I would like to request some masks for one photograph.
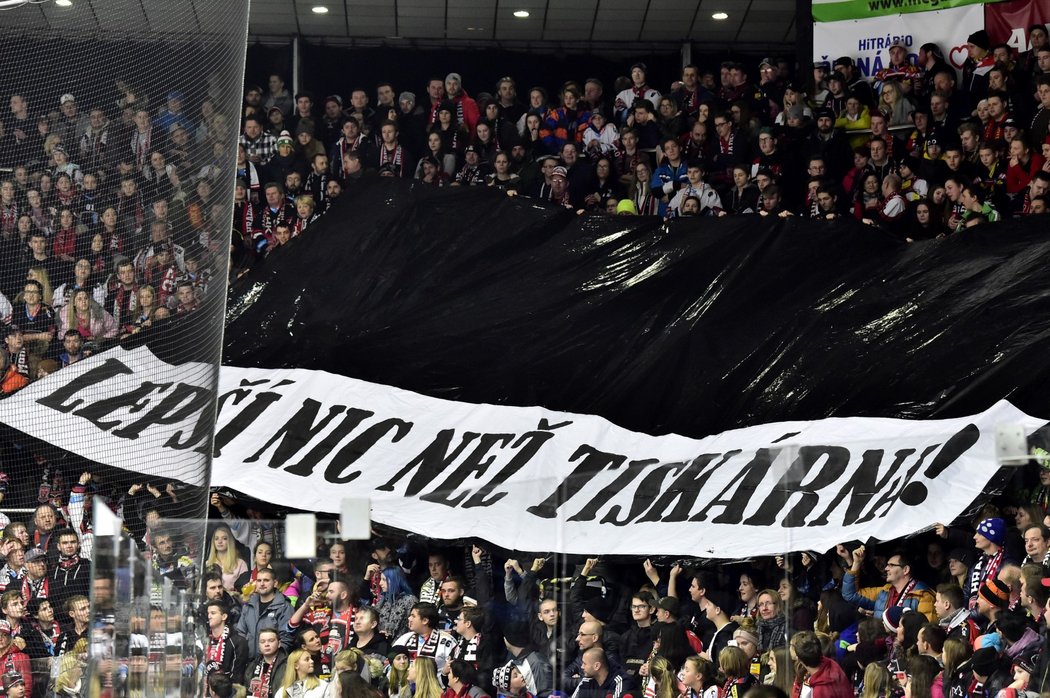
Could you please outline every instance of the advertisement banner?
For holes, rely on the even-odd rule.
[[[940,420],[841,418],[761,424],[696,439],[673,434],[653,436],[624,429],[594,415],[446,400],[317,370],[223,367],[220,376],[212,482],[275,504],[308,511],[338,513],[343,497],[370,498],[375,522],[444,538],[478,537],[510,550],[623,555],[688,554],[706,557],[735,558],[808,549],[825,550],[844,540],[897,538],[958,517],[997,472],[996,427],[1010,425],[1030,434],[1046,424],[1002,401],[977,416]],[[76,363],[4,400],[6,414],[18,414],[35,426],[25,431],[94,461],[125,468],[131,452],[169,466],[174,478],[206,450],[212,417],[210,387],[194,383],[192,365],[168,366],[143,346],[132,350],[118,348]],[[164,382],[129,380],[136,375],[165,376]],[[53,429],[58,422],[77,428]]]
[[[960,69],[967,57],[966,42],[967,37],[984,26],[985,10],[981,4],[970,4],[961,7],[913,14],[896,14],[830,22],[818,22],[814,24],[814,60],[832,62],[840,56],[853,57],[861,76],[870,77],[889,63],[889,48],[896,40],[908,47],[908,59],[917,64],[919,47],[926,43],[938,44],[947,59],[956,69]]]
[[[868,18],[872,17],[907,14],[911,15],[934,11],[940,11],[969,6],[982,6],[986,0],[813,0],[812,11],[813,19],[816,23]]]
[[[993,43],[1007,43],[1017,52],[1022,53],[1031,49],[1030,38],[1028,32],[1029,27],[1036,24],[1047,26],[1050,22],[1050,0],[1011,0],[985,6],[985,27]]]

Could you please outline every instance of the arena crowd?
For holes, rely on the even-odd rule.
[[[848,56],[815,65],[796,81],[785,61],[725,62],[714,71],[687,64],[678,76],[651,76],[640,62],[608,87],[597,78],[567,80],[556,95],[502,77],[489,93],[467,94],[468,78],[454,72],[398,89],[387,83],[341,95],[291,94],[280,74],[245,91],[239,136],[209,98],[192,105],[177,85],[152,103],[141,89],[119,82],[113,101],[83,106],[68,92],[43,105],[12,94],[0,134],[0,314],[4,321],[0,392],[7,395],[172,315],[197,311],[216,272],[239,276],[303,236],[343,193],[371,177],[400,177],[424,187],[475,186],[552,202],[587,215],[854,217],[904,242],[965,233],[969,226],[1046,212],[1050,169],[1050,47],[1045,26],[1030,27],[1031,50],[1019,55],[975,31],[961,73],[945,62],[939,46],[892,46],[887,67],[866,78]],[[282,528],[254,504],[215,492],[203,570],[193,562],[199,545],[170,524],[185,494],[175,482],[123,482],[35,459],[40,476],[0,478],[4,502],[32,503],[31,521],[5,520],[0,546],[0,682],[6,697],[87,694],[90,682],[82,677],[91,628],[106,634],[118,616],[112,579],[90,580],[93,537],[85,507],[101,500],[119,511],[157,578],[148,619],[135,615],[127,648],[102,642],[101,695],[143,695],[145,667],[174,646],[196,648],[196,661],[174,668],[185,693],[214,696],[458,698],[609,698],[848,698],[1011,698],[1050,689],[1045,614],[1050,593],[1050,462],[1032,463],[1030,490],[1016,484],[973,519],[869,549],[859,543],[745,563],[568,561],[545,552],[489,551],[483,541],[450,547],[413,534],[358,543],[320,539],[314,559],[290,560],[282,552]],[[173,618],[163,603],[163,584],[202,597],[192,615]],[[233,209],[215,194],[236,179]],[[168,627],[157,642],[142,629],[145,622]],[[236,173],[224,165],[237,139]]]

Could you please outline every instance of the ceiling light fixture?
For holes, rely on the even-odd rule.
[[[72,4],[72,0],[55,0],[55,5],[59,7],[71,7],[73,3]]]
[[[311,8],[311,11],[316,14],[327,14],[329,11],[328,7],[319,5],[320,6],[315,6]]]
[[[712,14],[712,19],[717,20],[724,20],[728,19],[728,14],[725,12],[717,12]]]
[[[521,19],[527,18],[531,15],[528,10],[518,10],[513,13],[514,17]]]

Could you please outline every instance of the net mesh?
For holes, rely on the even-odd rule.
[[[180,599],[199,578],[208,477],[227,274],[248,12],[248,1],[75,0],[46,2],[0,2],[0,53],[6,58],[0,81],[0,333],[4,342],[0,357],[0,526],[4,527],[0,589],[21,590],[30,604],[24,627],[27,639],[51,607],[57,632],[45,652],[33,641],[20,643],[27,662],[24,677],[36,696],[90,679],[108,696],[126,692],[128,666],[152,655],[135,647],[137,635],[180,630]],[[100,670],[82,678],[90,635],[88,598],[94,593],[98,636],[93,639]],[[158,536],[169,539],[177,578],[170,574],[169,559],[148,554]],[[95,531],[101,512],[117,515],[118,525]]]

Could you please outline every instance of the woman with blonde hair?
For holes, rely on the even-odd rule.
[[[243,559],[238,556],[232,532],[227,524],[219,524],[212,533],[208,557],[205,563],[206,567],[216,566],[222,575],[223,585],[227,591],[233,593],[236,587],[236,581],[243,574],[249,571],[247,564]]]
[[[886,116],[890,127],[911,125],[911,113],[913,105],[905,94],[900,83],[895,80],[887,80],[882,86],[879,103],[879,108]]]
[[[655,698],[674,698],[678,695],[676,673],[669,660],[661,656],[656,656],[649,662],[649,682],[653,685],[651,690]]]
[[[85,341],[95,341],[116,337],[118,330],[116,320],[95,301],[90,290],[83,287],[74,291],[71,300],[58,314],[59,323],[58,336],[63,337],[68,330],[75,330],[82,336]]]
[[[719,652],[718,663],[723,676],[721,685],[718,694],[718,698],[742,698],[749,689],[756,684],[756,679],[750,674],[750,663],[744,651],[737,647],[726,647]]]
[[[408,668],[408,678],[413,698],[441,698],[443,690],[438,679],[436,663],[433,658],[423,657],[418,657]]]
[[[322,681],[313,675],[314,663],[312,656],[308,651],[301,649],[292,652],[288,658],[285,673],[280,687],[274,698],[322,698],[326,693],[328,686],[328,681]]]
[[[884,664],[877,662],[870,662],[865,669],[862,689],[859,698],[888,698],[896,694],[894,681],[888,669]]]
[[[135,295],[135,301],[132,312],[129,316],[129,322],[123,326],[124,333],[132,334],[151,326],[154,319],[161,319],[155,316],[159,308],[155,289],[149,285],[143,285],[138,288]]]
[[[46,305],[52,305],[53,301],[53,289],[46,266],[30,266],[27,272],[26,280],[34,280],[39,282],[43,288],[43,298],[40,300]],[[21,292],[16,298],[16,301],[23,301]]]

